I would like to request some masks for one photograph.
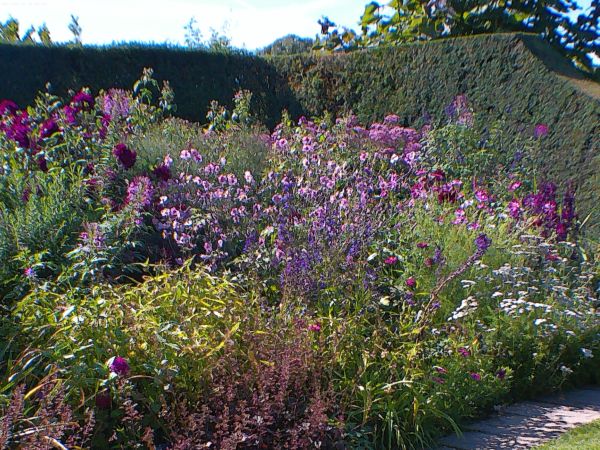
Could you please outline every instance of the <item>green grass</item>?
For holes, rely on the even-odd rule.
[[[600,450],[600,420],[595,421],[590,423],[573,429],[563,435],[559,438],[535,448],[539,450],[547,450],[551,449],[556,450],[580,450],[584,449],[589,450]]]

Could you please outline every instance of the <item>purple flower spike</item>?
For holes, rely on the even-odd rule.
[[[482,233],[475,239],[475,243],[477,247],[480,252],[484,252],[491,246],[492,240],[488,236],[483,233]]]

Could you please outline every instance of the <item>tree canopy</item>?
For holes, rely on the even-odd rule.
[[[336,28],[323,34],[326,38],[318,42],[316,47],[334,51],[338,50],[349,51],[357,48],[383,45],[396,45],[409,42],[447,37],[502,32],[529,32],[538,34],[583,69],[594,70],[593,54],[600,55],[600,1],[594,0],[586,13],[579,11],[576,0],[393,0],[385,4],[374,2],[367,4],[360,20],[361,33],[345,28]]]

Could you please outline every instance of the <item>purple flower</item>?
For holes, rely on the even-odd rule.
[[[76,94],[72,98],[71,102],[76,108],[84,110],[90,110],[94,105],[94,100],[93,96],[86,92],[81,91]]]
[[[40,128],[40,137],[43,138],[47,138],[60,131],[58,125],[54,119],[50,118],[43,122]]]
[[[496,376],[499,380],[504,380],[506,375],[506,369],[502,368],[497,371]]]
[[[420,249],[426,248],[430,245],[426,242],[419,242],[418,244],[417,242],[417,247]]]
[[[447,374],[447,369],[444,368],[439,366],[434,366],[434,370],[439,373],[442,374]]]
[[[110,359],[108,363],[109,370],[114,373],[121,376],[126,376],[129,372],[130,368],[128,363],[126,359],[120,356],[117,356]]]
[[[0,101],[0,115],[11,115],[15,114],[18,110],[18,105],[14,102],[10,100],[6,99]]]
[[[164,164],[160,164],[153,170],[153,174],[160,180],[165,181],[165,182],[169,180],[171,176],[170,169]]]
[[[113,149],[113,154],[117,159],[120,164],[127,170],[131,168],[135,164],[137,156],[136,152],[129,149],[124,143],[118,143]]]
[[[29,279],[34,279],[36,276],[35,270],[33,268],[29,267],[27,267],[24,271],[24,275]]]
[[[431,378],[435,383],[440,384],[444,384],[445,382],[445,380],[439,377],[434,376]]]
[[[39,156],[41,157],[37,158],[36,163],[41,171],[46,172],[48,171],[47,161],[44,156]]]
[[[549,129],[548,125],[541,123],[539,123],[535,125],[534,132],[534,137],[537,139],[544,137],[548,134],[549,130]]]
[[[475,243],[477,247],[480,252],[485,252],[490,246],[492,242],[491,238],[489,238],[486,234],[482,233],[475,239]]]
[[[125,200],[125,204],[134,204],[142,208],[147,208],[151,206],[154,194],[154,191],[151,180],[145,176],[140,176],[134,178],[129,184],[127,188],[127,194]]]
[[[470,352],[467,348],[463,347],[461,347],[457,350],[460,355],[464,357],[468,357],[470,356]]]
[[[412,288],[416,287],[417,282],[416,281],[414,277],[409,277],[405,282],[408,287],[412,289]]]
[[[475,381],[481,381],[481,375],[477,373],[473,372],[470,373],[470,378]]]

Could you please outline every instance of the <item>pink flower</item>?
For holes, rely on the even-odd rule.
[[[441,374],[446,374],[447,372],[448,371],[444,368],[439,366],[434,366],[435,371]]]
[[[481,381],[481,375],[477,373],[473,372],[471,372],[470,375],[471,379],[473,379],[475,381]]]
[[[549,130],[549,129],[548,125],[541,123],[537,123],[534,129],[534,137],[537,139],[544,137],[548,134]]]
[[[520,187],[521,187],[522,183],[521,181],[514,181],[509,185],[508,190],[512,192],[516,190]]]
[[[310,331],[317,332],[321,331],[321,327],[319,323],[309,324],[308,329]]]
[[[409,277],[405,282],[408,287],[412,289],[412,288],[416,287],[417,282],[416,281],[414,277]]]
[[[384,260],[384,263],[387,265],[392,265],[397,263],[398,259],[396,256],[390,256]]]

